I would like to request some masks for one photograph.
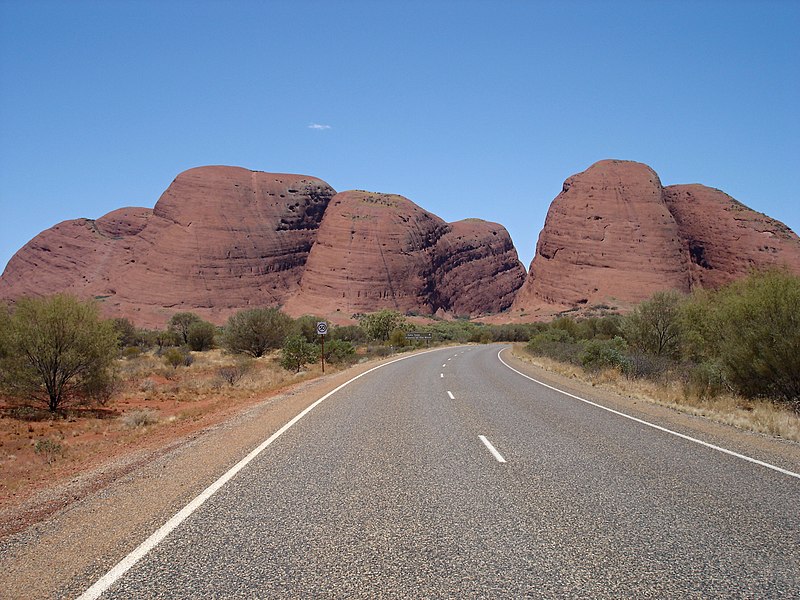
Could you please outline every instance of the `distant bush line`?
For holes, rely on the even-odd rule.
[[[627,315],[579,320],[568,317],[560,317],[547,324],[530,338],[527,349],[530,353],[583,367],[588,370],[617,369],[630,379],[643,378],[661,382],[677,381],[683,385],[684,395],[699,398],[712,398],[726,392],[750,399],[766,399],[785,404],[800,413],[800,278],[779,269],[754,274],[715,291],[699,291],[689,296],[672,291],[658,292]]]

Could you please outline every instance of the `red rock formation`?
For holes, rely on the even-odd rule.
[[[664,201],[661,183],[655,172],[645,165],[628,161],[606,160],[595,164],[585,171],[566,180],[562,191],[551,204],[527,280],[514,301],[514,309],[530,311],[542,303],[566,307],[585,306],[606,302],[621,303],[639,302],[661,288],[689,291],[688,261],[677,225]]]
[[[65,291],[84,297],[100,297],[105,314],[129,317],[140,326],[163,327],[173,312],[192,311],[218,323],[242,307],[280,304],[297,289],[302,271],[327,203],[335,192],[325,182],[312,177],[255,172],[235,167],[202,167],[181,173],[159,199],[154,209],[120,209],[94,221],[84,219],[64,222],[34,238],[13,257],[0,280],[0,299]]]
[[[662,188],[657,175],[647,165],[626,161],[607,160],[598,162],[585,171],[566,180],[564,188],[551,205],[526,282],[517,295],[512,310],[517,314],[551,316],[563,310],[588,309],[593,305],[608,304],[625,309],[664,288],[687,292],[695,286],[715,288],[747,274],[751,270],[782,264],[800,275],[800,243],[797,236],[783,224],[753,211],[720,191],[698,185],[679,185]]]
[[[800,274],[800,238],[784,224],[750,209],[719,190],[700,185],[671,185],[665,188],[665,200],[677,223],[691,260],[691,276],[693,284],[708,288],[715,288],[746,275],[753,270],[773,266],[787,267],[790,271]]]
[[[524,280],[524,269],[518,260],[509,235],[500,225],[479,221],[463,221],[450,225],[402,196],[356,191],[338,193],[329,205],[302,278],[300,292],[288,301],[284,309],[290,314],[315,313],[342,320],[357,314],[388,308],[402,312],[474,314],[503,310],[510,305],[514,293]]]
[[[449,231],[440,238],[436,246],[434,286],[440,300],[434,304],[456,315],[475,315],[501,312],[510,307],[516,293],[525,281],[526,274],[508,233],[502,225],[477,219],[468,219],[449,224]]]

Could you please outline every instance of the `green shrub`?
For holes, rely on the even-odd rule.
[[[241,380],[243,376],[251,370],[253,365],[252,359],[247,360],[240,360],[235,363],[237,364],[223,366],[218,369],[218,374],[221,379],[230,386],[234,386],[237,382]]]
[[[723,366],[715,362],[702,362],[702,363],[691,365],[686,368],[683,386],[685,396],[694,397],[701,399],[708,399],[715,398],[729,389],[729,385],[727,379]]]
[[[344,326],[339,326],[335,327],[330,330],[330,338],[336,340],[341,340],[353,343],[354,344],[361,344],[367,342],[367,334],[361,326],[357,325],[348,325]]]
[[[60,294],[48,298],[19,300],[13,313],[3,326],[4,357],[0,357],[0,372],[6,390],[12,395],[30,398],[46,404],[50,411],[55,411],[68,399],[89,399],[93,384],[106,378],[118,351],[118,338],[112,322],[100,319],[97,305],[92,302],[82,302],[68,295]]]
[[[225,346],[230,352],[248,354],[257,358],[265,354],[268,350],[280,348],[290,334],[293,324],[292,319],[275,308],[258,308],[240,311],[230,317],[225,328],[224,339]]]
[[[302,336],[295,334],[286,339],[281,351],[280,364],[285,369],[299,372],[306,364],[316,361],[319,355],[319,347],[306,341]]]
[[[202,321],[199,316],[190,312],[182,312],[180,313],[175,313],[171,318],[168,325],[169,331],[173,332],[180,340],[178,343],[185,345],[189,343],[189,330],[192,324]]]
[[[716,344],[718,357],[731,384],[745,397],[768,397],[789,402],[800,410],[800,277],[781,271],[769,271],[748,277],[722,289],[713,296],[716,308],[712,317],[716,335],[711,335],[711,342]]]
[[[133,428],[144,427],[158,423],[159,419],[156,411],[148,409],[144,409],[140,410],[135,410],[125,414],[121,419],[124,426],[128,428]]]
[[[122,351],[122,357],[129,360],[137,358],[142,355],[142,350],[137,346],[126,346]]]
[[[355,347],[348,341],[337,339],[331,339],[325,343],[324,347],[325,353],[325,361],[334,364],[342,364],[352,362],[355,357]]]
[[[179,348],[175,347],[168,348],[162,355],[166,364],[176,369],[180,366],[190,366],[195,361],[191,354],[188,347],[183,346]]]
[[[643,352],[657,356],[663,356],[674,358],[678,356],[681,348],[682,336],[681,305],[685,297],[678,292],[673,290],[656,292],[650,299],[639,304],[630,314],[623,318],[621,328],[625,338],[631,346]]]
[[[64,449],[61,443],[44,437],[43,439],[37,440],[34,445],[34,452],[44,457],[48,464],[52,464],[56,459],[59,456],[63,455]]]
[[[327,322],[324,318],[311,315],[303,315],[294,321],[294,325],[292,329],[293,333],[302,336],[308,343],[317,343],[320,336],[317,333],[317,324],[320,322]]]
[[[385,309],[378,312],[361,316],[358,323],[370,339],[384,342],[388,341],[393,331],[397,329],[404,329],[405,317],[398,312]]]
[[[211,323],[201,320],[192,323],[188,328],[187,339],[187,343],[192,350],[200,352],[212,349],[214,346],[216,331],[216,327]]]
[[[579,355],[579,359],[583,367],[589,370],[598,370],[606,368],[623,368],[627,363],[627,342],[622,338],[617,336],[609,340],[603,340],[597,339],[581,341],[582,350]]]
[[[628,379],[646,379],[656,382],[662,382],[669,378],[671,368],[674,363],[670,359],[649,354],[636,350],[628,353],[622,366],[623,372]]]

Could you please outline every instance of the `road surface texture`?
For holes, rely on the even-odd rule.
[[[800,479],[648,427],[539,385],[506,367],[498,357],[498,346],[447,348],[394,362],[360,378],[321,403],[276,440],[109,587],[103,598],[274,598],[278,597],[495,598],[788,598],[800,595]]]
[[[742,431],[569,380],[515,360],[507,349],[500,356],[514,368],[589,400],[677,432],[778,466],[783,472],[736,457],[621,416],[540,385],[503,365],[495,345],[446,348],[388,363],[373,372],[367,364],[299,386],[156,457],[149,464],[21,534],[0,541],[0,598],[75,598],[88,589],[102,592],[102,598],[279,598],[283,597],[486,598],[800,598],[800,478],[800,445]],[[274,440],[181,522],[172,517],[269,437]],[[178,524],[136,562],[126,557],[165,523]],[[282,425],[358,373],[363,375],[329,396],[287,430]],[[104,577],[120,561],[129,569]]]

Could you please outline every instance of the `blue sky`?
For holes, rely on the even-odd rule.
[[[500,222],[509,230],[525,267],[529,266],[548,206],[567,177],[604,158],[633,159],[653,166],[664,184],[704,182],[800,231],[800,204],[797,192],[800,169],[800,2],[650,2],[487,2],[467,1],[342,2],[0,1],[0,269],[33,235],[65,219],[96,218],[121,206],[151,206],[179,172],[198,165],[219,164],[319,176],[338,190],[361,189],[402,194],[448,221],[474,217]]]

